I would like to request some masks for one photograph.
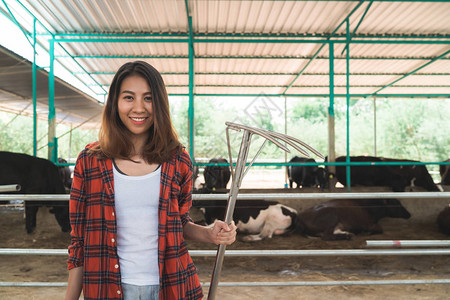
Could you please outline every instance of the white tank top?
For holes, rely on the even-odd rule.
[[[130,176],[122,174],[113,166],[117,231],[117,248],[119,259],[119,264],[122,282],[135,285],[159,285],[158,248],[158,211],[160,188],[161,167],[149,174],[141,176]]]

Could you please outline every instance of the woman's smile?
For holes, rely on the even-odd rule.
[[[130,118],[133,122],[133,123],[137,125],[141,125],[145,123],[145,121],[149,118],[147,117],[130,117]]]

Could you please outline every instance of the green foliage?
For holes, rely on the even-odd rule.
[[[0,112],[0,150],[14,152],[23,153],[33,155],[33,122],[32,118],[25,116],[18,116],[10,113]],[[74,129],[72,132],[72,140],[70,143],[70,127],[63,124],[58,124],[56,128],[56,135],[58,137],[58,156],[66,159],[71,158],[76,158],[79,152],[89,143],[98,140],[98,130],[88,130]],[[47,158],[48,154],[47,141],[48,143],[47,126],[46,120],[38,120],[37,125],[37,156]]]
[[[376,141],[376,156],[410,159],[431,162],[442,161],[450,158],[450,137],[449,133],[450,99],[377,99],[375,103],[371,99],[351,100],[349,108],[350,140],[350,155],[375,155],[374,141]],[[328,149],[328,99],[302,99],[288,98],[284,104],[284,98],[270,98],[263,95],[255,98],[196,98],[194,110],[195,118],[195,158],[228,157],[225,129],[225,121],[234,122],[284,133],[286,128],[286,133],[307,143],[326,156]],[[33,150],[32,136],[33,132],[32,118],[0,112],[0,150],[32,154]],[[70,127],[59,123],[57,129],[59,157],[74,158],[88,143],[97,140],[98,131],[74,129],[70,138]],[[188,114],[188,98],[170,98],[170,106],[173,123],[183,144],[188,146],[189,123]],[[347,107],[345,99],[336,99],[334,107],[335,115],[335,147],[337,155],[345,155],[347,150]],[[47,158],[47,122],[41,119],[38,123],[38,156]],[[284,152],[268,141],[259,158],[273,160],[285,159]],[[242,133],[230,131],[231,146],[234,158],[239,150]],[[263,142],[262,138],[253,136],[249,157],[252,157]],[[301,155],[294,150],[287,156]],[[376,107],[376,122],[374,122],[374,107]]]

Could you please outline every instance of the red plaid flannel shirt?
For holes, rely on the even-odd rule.
[[[75,167],[72,188],[70,198],[70,219],[72,227],[71,237],[72,241],[69,250],[68,269],[83,266],[83,289],[84,299],[123,299],[119,266],[119,259],[117,253],[117,228],[115,215],[114,194],[114,186],[112,164],[111,159],[100,159],[88,153],[88,148],[92,147],[91,143],[80,153]],[[196,268],[188,252],[183,235],[183,226],[190,221],[189,210],[192,200],[191,196],[192,188],[192,163],[188,154],[184,149],[175,154],[170,161],[162,164],[159,207],[158,246],[158,257],[160,277],[160,299],[166,300],[179,299],[201,299],[203,295]]]

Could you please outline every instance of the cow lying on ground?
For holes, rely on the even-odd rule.
[[[231,173],[229,166],[206,166],[204,170],[205,188],[207,192],[214,191],[217,189],[226,189],[227,184],[230,179]],[[209,161],[209,163],[228,163],[227,159],[221,158],[214,158]]]
[[[381,227],[377,222],[384,217],[401,218],[409,219],[410,214],[401,204],[397,199],[334,199],[334,200],[326,201],[299,213],[296,220],[296,232],[306,236],[320,237],[324,240],[338,240],[351,239],[352,234],[365,233],[373,234],[382,233],[383,231]]]
[[[377,186],[390,186],[394,192],[403,192],[407,186],[412,186],[416,185],[424,188],[429,191],[439,191],[439,189],[434,183],[425,165],[382,165],[366,166],[351,166],[350,175],[351,185]],[[350,157],[350,162],[416,162],[411,160],[401,160],[369,156],[354,156]],[[338,181],[346,187],[346,166],[336,166],[336,176]],[[345,156],[336,157],[336,162],[344,162],[347,160]]]
[[[21,184],[21,190],[17,193],[24,194],[65,194],[66,191],[58,170],[57,166],[48,160],[24,154],[8,152],[0,152],[0,184]],[[24,201],[25,211],[26,229],[28,233],[32,233],[36,226],[36,218],[37,212],[40,206],[52,206],[50,212],[54,213],[55,217],[63,232],[70,232],[68,201]]]
[[[328,175],[325,169],[321,167],[315,166],[288,166],[287,171],[289,182],[290,188],[293,188],[294,181],[297,185],[297,188],[304,187],[317,187],[326,188],[328,180]],[[303,157],[295,156],[288,162],[299,163],[315,163],[315,159]]]
[[[449,206],[445,208],[438,214],[437,221],[437,223],[439,227],[440,231],[448,235],[450,235],[450,206]]]
[[[441,185],[450,185],[450,165],[440,165],[439,168],[441,179]],[[450,159],[449,159],[444,162],[450,162]]]
[[[274,235],[280,235],[288,232],[294,229],[294,224],[297,213],[295,209],[289,207],[281,204],[275,201],[255,200],[237,200],[233,216],[233,219],[240,233],[244,233],[248,234],[241,239],[245,241],[258,241],[266,238],[270,238]],[[217,219],[224,220],[227,205],[227,201],[223,200],[208,200],[204,201],[194,201],[194,206],[201,208],[204,214],[206,224],[213,224]]]

